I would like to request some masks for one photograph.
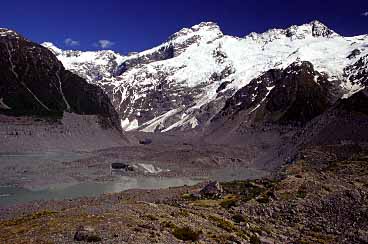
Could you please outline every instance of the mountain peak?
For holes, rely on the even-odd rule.
[[[267,43],[279,39],[289,38],[293,40],[297,39],[316,38],[322,37],[327,38],[331,38],[339,36],[338,34],[319,21],[315,20],[308,23],[301,25],[293,25],[285,29],[276,29],[278,28],[271,29],[263,33],[259,33],[253,32],[246,36],[247,39],[251,39],[259,42],[263,42]]]
[[[308,25],[312,27],[312,35],[315,37],[329,37],[338,36],[338,35],[335,31],[331,30],[331,29],[321,22],[317,20],[315,20],[305,25]]]
[[[51,42],[44,42],[40,44],[41,46],[45,47],[54,53],[56,56],[62,53],[63,50],[59,48]]]
[[[211,22],[200,22],[202,23],[193,26],[189,28],[184,28],[170,36],[168,41],[175,42],[182,42],[189,38],[193,37],[194,36],[200,36],[201,38],[205,38],[208,41],[217,37],[219,37],[223,36],[223,34],[220,28],[217,23]]]
[[[212,30],[216,29],[220,30],[220,28],[218,24],[214,22],[209,21],[207,22],[202,22],[198,24],[191,27],[192,30],[207,29],[212,29]]]
[[[9,36],[18,38],[21,36],[18,33],[12,30],[5,28],[0,28],[0,36],[3,37]]]

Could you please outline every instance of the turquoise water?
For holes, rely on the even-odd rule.
[[[114,181],[70,183],[68,184],[63,183],[51,185],[47,185],[43,188],[33,189],[23,188],[6,185],[9,181],[5,180],[0,183],[0,208],[11,205],[43,200],[60,200],[77,198],[82,197],[91,197],[100,195],[106,193],[113,193],[131,189],[157,189],[187,185],[194,185],[202,181],[209,180],[227,181],[245,179],[259,178],[264,176],[268,173],[259,170],[243,167],[245,168],[227,168],[208,170],[208,177],[204,178],[176,177],[138,176],[122,176],[116,177]],[[71,161],[90,156],[88,153],[70,152],[48,152],[44,153],[28,153],[0,154],[0,172],[7,172],[8,169],[16,165],[23,167],[31,166],[29,170],[33,170],[38,172],[50,167],[57,170],[58,162],[62,162]],[[31,176],[37,179],[42,179],[42,174],[38,174]],[[42,167],[37,168],[38,164]],[[19,174],[22,178],[23,173]]]
[[[187,185],[194,185],[202,181],[198,179],[163,177],[135,177],[123,176],[113,182],[101,182],[103,183],[94,182],[73,184],[65,185],[67,184],[54,185],[54,186],[39,190],[32,190],[9,186],[0,186],[0,207],[40,200],[56,200],[71,199],[81,197],[91,197],[100,195],[104,193],[112,193],[132,189],[157,189],[180,186]]]

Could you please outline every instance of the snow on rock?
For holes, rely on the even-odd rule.
[[[6,28],[0,28],[0,36],[3,37],[7,37],[19,39],[20,38],[19,34],[12,30],[10,30]]]
[[[114,72],[118,65],[124,61],[125,57],[121,55],[110,50],[94,51],[89,51],[63,50],[57,47],[53,43],[47,42],[40,44],[52,51],[63,64],[65,68],[77,74],[86,79],[89,83],[94,83],[103,79],[107,79],[113,77]]]
[[[3,99],[4,98],[0,98],[0,109],[10,110],[12,108],[7,105],[5,103]]]
[[[138,126],[138,121],[136,119],[132,121],[128,121],[130,120],[127,118],[125,120],[121,120],[121,126],[123,130],[128,131],[135,130]]]
[[[177,114],[181,111],[178,109],[173,109],[162,115],[157,117],[152,120],[147,122],[140,126],[140,130],[144,132],[154,132],[163,130],[164,127],[165,129],[165,123],[168,119],[176,114]]]
[[[61,55],[63,52],[63,50],[55,46],[53,43],[49,42],[45,42],[41,44],[43,46],[47,48],[53,52],[56,56]]]
[[[138,166],[142,168],[143,169],[145,173],[156,174],[163,172],[163,170],[162,169],[151,164],[139,163],[138,162]]]
[[[344,70],[346,79],[342,84],[343,88],[347,91],[346,92],[343,97],[347,98],[363,89],[367,86],[368,86],[368,56],[367,52],[364,52],[365,56],[363,56],[359,59],[353,64],[349,66],[347,66]],[[354,49],[356,50],[353,50],[352,54],[356,54],[358,49]],[[359,54],[363,53],[359,51]],[[351,55],[348,57],[351,58]],[[355,59],[356,55],[354,55]]]
[[[135,129],[147,132],[165,131],[197,128],[202,126],[220,111],[225,101],[241,88],[248,85],[250,81],[271,69],[283,69],[297,61],[310,61],[317,71],[329,77],[330,80],[339,80],[346,96],[350,96],[362,87],[361,81],[356,83],[357,75],[367,64],[358,67],[352,66],[368,53],[368,35],[352,37],[344,37],[331,30],[319,21],[314,21],[300,26],[292,26],[286,29],[272,29],[264,33],[251,33],[243,38],[224,35],[217,24],[210,22],[204,22],[189,28],[184,28],[174,34],[164,43],[154,48],[127,56],[122,56],[111,51],[86,52],[74,51],[63,51],[57,56],[67,68],[101,86],[109,96],[120,117],[123,127],[127,130]],[[58,49],[48,44],[43,44],[58,53]]]

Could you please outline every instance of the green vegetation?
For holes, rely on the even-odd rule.
[[[239,242],[235,236],[228,234],[221,234],[219,235],[212,235],[211,238],[216,241],[216,243],[222,244],[235,243],[239,243]]]
[[[298,198],[304,199],[306,197],[307,193],[306,188],[305,186],[301,186],[301,188],[300,186],[296,194],[297,199]]]
[[[253,234],[250,238],[250,243],[253,244],[261,244],[261,242],[258,236],[254,235]]]
[[[232,216],[232,220],[236,223],[246,222],[246,220],[244,216],[240,214],[236,214]]]
[[[228,220],[211,215],[207,218],[214,223],[219,227],[229,232],[231,232],[235,230],[235,227],[233,223]]]
[[[191,205],[200,207],[209,208],[214,207],[218,207],[220,203],[220,200],[205,199],[203,200],[197,200],[193,202],[192,203]]]
[[[270,191],[264,192],[257,198],[257,202],[265,204],[269,203],[274,197],[275,199],[275,195],[273,191],[272,190],[268,190]]]
[[[15,225],[22,224],[29,221],[34,220],[45,217],[50,216],[57,214],[58,213],[54,211],[44,210],[46,211],[38,212],[34,213],[30,215],[26,215],[22,217],[12,220],[2,222],[0,225],[1,226],[11,226]]]
[[[185,241],[197,241],[202,233],[202,231],[195,231],[190,228],[191,227],[186,226],[184,227],[175,227],[172,232],[172,233],[177,239]]]
[[[150,215],[146,215],[145,217],[152,221],[156,221],[159,219],[154,216],[149,214]]]
[[[161,227],[166,228],[176,228],[176,225],[170,221],[164,221],[160,223]]]
[[[234,195],[227,195],[229,196],[225,196],[224,200],[221,201],[220,206],[221,206],[226,209],[230,209],[231,207],[235,207],[238,203],[239,199],[240,198]]]
[[[254,181],[250,180],[245,180],[247,181],[237,181],[221,183],[225,191],[231,194],[237,195],[241,195],[241,200],[246,202],[259,196],[264,192],[272,188],[276,182],[277,181],[263,180]]]
[[[173,217],[189,217],[189,213],[188,211],[184,209],[180,209],[179,211],[172,212],[170,215]]]
[[[184,200],[193,201],[199,199],[191,193],[186,193],[181,196]]]
[[[306,192],[302,191],[298,191],[296,196],[299,198],[303,198],[302,199],[306,197]]]

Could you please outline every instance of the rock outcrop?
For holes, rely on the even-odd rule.
[[[63,65],[55,56],[53,52],[46,48],[30,41],[13,31],[5,29],[0,29],[0,113],[8,115],[13,115],[20,116],[24,115],[49,116],[61,117],[64,112],[71,112],[84,115],[98,115],[101,123],[104,127],[113,127],[120,130],[120,124],[118,116],[107,95],[98,86],[87,83],[84,79],[67,70],[64,69]]]
[[[311,63],[307,62],[297,62],[292,64],[283,70],[275,69],[268,71],[261,76],[253,80],[246,86],[237,91],[234,96],[227,100],[224,107],[214,120],[233,120],[240,116],[245,116],[241,121],[251,124],[258,123],[299,124],[304,124],[327,110],[337,99],[334,94],[330,94],[329,86],[332,84],[323,75],[316,71]]]

